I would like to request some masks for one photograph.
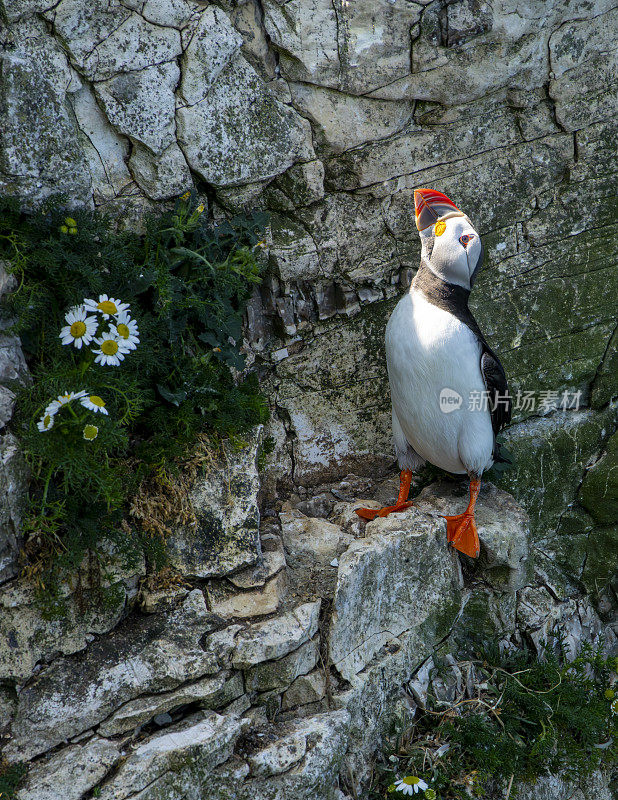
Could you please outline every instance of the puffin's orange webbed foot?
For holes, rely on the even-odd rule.
[[[454,548],[463,553],[473,558],[477,558],[480,551],[480,545],[477,530],[473,513],[466,512],[458,515],[445,516],[447,523],[447,542],[451,543]]]
[[[391,513],[404,510],[414,504],[410,501],[407,501],[413,474],[411,470],[402,470],[400,474],[400,485],[398,497],[395,505],[378,509],[371,509],[363,508],[355,509],[356,514],[364,519],[372,520],[378,517],[385,517]]]
[[[362,519],[372,520],[378,517],[385,517],[389,514],[395,512],[402,511],[414,505],[412,501],[408,501],[403,503],[398,503],[392,506],[376,509],[360,508],[354,510]]]
[[[474,516],[475,505],[480,491],[481,481],[477,478],[471,478],[470,483],[470,500],[465,512],[458,515],[444,516],[447,522],[447,541],[457,550],[473,558],[478,558],[480,551],[480,544]]]

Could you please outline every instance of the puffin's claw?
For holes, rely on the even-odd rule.
[[[392,506],[384,507],[380,509],[375,509],[361,508],[355,509],[356,514],[362,518],[368,520],[372,520],[378,517],[386,517],[391,513],[405,510],[409,507],[413,506],[413,502],[407,501],[408,502],[398,503]]]

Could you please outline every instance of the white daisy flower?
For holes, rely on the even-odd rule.
[[[88,441],[91,441],[97,438],[98,434],[98,427],[94,425],[90,424],[86,424],[83,430],[83,438]]]
[[[37,424],[37,427],[40,432],[44,432],[49,430],[53,427],[54,421],[54,414],[50,414],[46,410]]]
[[[61,406],[71,402],[76,399],[80,399],[88,394],[85,390],[81,390],[78,392],[66,392],[62,395],[58,395],[57,399],[53,401],[47,406],[46,411],[53,411],[54,414]]]
[[[103,365],[109,365],[118,366],[123,359],[127,351],[122,345],[122,341],[118,337],[111,329],[93,341],[100,347],[92,351],[95,355],[95,363],[99,363]]]
[[[99,412],[105,415],[108,415],[108,411],[105,407],[105,401],[100,397],[96,395],[90,395],[85,397],[81,398],[81,404],[86,408],[95,412]]]
[[[84,307],[89,311],[101,313],[104,319],[109,319],[110,316],[115,316],[121,312],[130,310],[128,303],[123,303],[119,300],[108,296],[107,293],[99,296],[98,301],[90,299],[84,299]]]
[[[424,791],[428,788],[428,784],[416,776],[407,776],[402,779],[396,781],[394,785],[395,787],[395,791],[401,792],[402,794],[411,796],[419,792]]]
[[[96,316],[87,316],[86,306],[82,305],[71,308],[65,315],[65,320],[68,324],[62,328],[59,335],[63,345],[73,344],[77,349],[81,349],[82,345],[88,345],[91,341],[96,333],[98,322]]]
[[[137,345],[140,341],[139,336],[139,329],[136,321],[130,318],[128,312],[122,312],[117,315],[116,319],[115,329],[119,338],[123,340],[127,350],[132,350],[136,349]]]

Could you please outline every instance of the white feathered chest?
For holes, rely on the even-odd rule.
[[[389,320],[386,331],[386,351],[395,429],[398,422],[409,445],[424,459],[449,472],[479,474],[491,467],[494,439],[489,409],[482,406],[482,398],[486,388],[480,367],[481,345],[473,332],[454,315],[429,302],[418,289],[413,289],[399,302]],[[441,395],[451,397],[450,402],[441,401]],[[400,447],[395,436],[396,449]],[[462,397],[459,405],[456,396]]]

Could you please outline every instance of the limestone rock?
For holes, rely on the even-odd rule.
[[[272,772],[266,781],[264,774],[253,776],[246,761],[232,760],[213,772],[206,791],[202,796],[203,800],[218,800],[223,797],[233,797],[237,800],[270,800],[274,797],[291,798],[298,800],[340,800],[338,774],[347,745],[350,719],[346,711],[339,710],[313,716],[290,725],[276,734],[276,742],[265,741],[263,747],[256,746],[247,757],[258,772]],[[302,736],[306,742],[306,751],[300,761],[294,762],[298,748],[302,749]],[[291,763],[290,768],[280,774],[271,774]]]
[[[137,183],[149,197],[155,200],[167,199],[183,194],[192,187],[193,181],[190,171],[183,154],[178,145],[174,142],[159,155],[153,155],[149,149],[137,143],[134,144],[129,161],[129,166]]]
[[[182,29],[189,21],[194,14],[196,10],[194,5],[186,0],[146,0],[141,11],[141,15],[148,21],[156,25],[171,27]]]
[[[511,496],[484,480],[481,485],[481,490],[475,510],[475,517],[483,555],[483,564],[489,570],[488,575],[490,582],[494,573],[496,580],[502,583],[497,572],[502,568],[506,568],[506,584],[510,590],[514,591],[524,586],[530,580],[529,546],[529,523],[527,515]],[[469,501],[468,480],[458,485],[443,481],[426,487],[415,501],[415,507],[440,519],[445,515],[462,513]]]
[[[30,677],[37,662],[54,657],[59,653],[67,655],[83,650],[95,633],[106,633],[117,625],[123,612],[127,595],[127,588],[123,580],[115,581],[110,589],[109,585],[102,587],[111,592],[109,602],[101,605],[99,593],[84,589],[83,598],[79,603],[70,587],[62,585],[58,602],[64,606],[63,613],[51,620],[47,618],[36,601],[36,592],[32,584],[23,579],[18,579],[0,588],[0,678],[24,681]]]
[[[184,686],[174,691],[143,698],[138,698],[127,703],[114,713],[112,717],[99,726],[98,733],[103,736],[112,736],[132,730],[149,722],[156,716],[189,704],[198,704],[201,708],[214,709],[227,705],[244,693],[242,674],[223,671],[213,677],[206,678]]]
[[[251,776],[268,776],[280,774],[286,772],[303,758],[307,749],[306,735],[299,731],[277,741],[247,758],[251,771]]]
[[[207,475],[198,477],[190,493],[191,501],[196,512],[198,525],[194,527],[183,527],[169,536],[166,543],[171,565],[185,576],[206,577],[222,576],[233,573],[258,562],[260,555],[258,494],[259,478],[257,466],[257,456],[261,433],[261,426],[252,433],[246,445],[237,451],[228,441],[224,445],[224,457],[222,461],[214,465]]]
[[[580,490],[581,501],[598,524],[607,525],[618,523],[618,433],[614,433],[607,443],[606,452],[602,457],[586,474]]]
[[[0,437],[0,484],[3,488],[3,494],[0,500],[0,584],[17,575],[18,569],[17,559],[22,540],[21,533],[21,522],[26,498],[28,475],[28,471],[17,440],[12,434],[8,433]]]
[[[257,623],[240,632],[235,638],[235,648],[232,663],[235,668],[245,669],[265,661],[280,658],[294,650],[314,636],[317,631],[320,605],[320,601],[302,604],[286,614],[267,621]]]
[[[233,617],[241,619],[271,614],[277,611],[281,602],[287,586],[286,573],[280,572],[262,587],[252,591],[242,592],[233,591],[216,587],[208,587],[207,592],[210,607],[212,612],[219,615],[223,618]]]
[[[443,525],[412,508],[404,514],[394,514],[367,524],[366,538],[356,540],[340,559],[329,637],[330,660],[343,678],[350,681],[363,670],[382,648],[390,643],[397,647],[397,639],[403,634],[409,634],[418,641],[419,654],[433,642],[437,642],[459,607],[459,595],[452,553],[447,549]],[[374,601],[380,596],[380,604]]]
[[[262,542],[262,558],[261,563],[233,575],[228,579],[237,587],[243,589],[251,589],[260,587],[286,567],[285,554],[282,547],[272,550],[267,551],[264,547],[264,542]]]
[[[55,29],[65,44],[75,65],[85,77],[91,80],[101,81],[128,70],[136,71],[174,60],[181,52],[180,34],[177,30],[150,23],[115,0],[105,5],[84,5],[78,0],[62,0],[55,9],[54,23]]]
[[[209,183],[218,187],[231,186],[263,180],[278,175],[299,160],[308,160],[314,157],[308,122],[272,96],[267,87],[241,55],[237,55],[220,73],[207,95],[194,105],[179,108],[177,112],[178,140],[191,168]]]
[[[405,102],[393,102],[353,96],[310,84],[298,83],[291,83],[290,87],[294,106],[305,116],[310,119],[314,127],[319,148],[333,154],[342,152],[369,142],[387,138],[402,129],[412,116],[412,104]]]
[[[541,776],[532,784],[523,784],[514,796],[514,800],[563,800],[567,798],[571,800],[612,800],[614,795],[608,784],[608,777],[597,770],[590,776],[577,784],[573,781],[569,781],[560,776]]]
[[[83,86],[79,91],[72,93],[69,97],[80,133],[80,141],[88,162],[95,202],[110,199],[121,193],[131,182],[131,176],[125,163],[128,152],[128,142],[116,133],[97,104],[93,91],[89,86]]]
[[[35,764],[30,769],[24,786],[17,791],[14,800],[56,800],[60,796],[67,800],[81,800],[85,793],[97,785],[121,758],[121,753],[115,744],[104,739],[95,738],[82,745],[70,746]]]
[[[118,706],[143,694],[170,690],[187,681],[214,674],[227,667],[236,628],[208,634],[211,624],[202,593],[195,589],[178,610],[166,616],[151,615],[145,620],[131,619],[107,637],[93,642],[85,652],[74,657],[57,659],[32,683],[20,691],[17,713],[12,728],[12,740],[6,751],[12,759],[27,759],[48,750],[69,737],[73,737],[108,717]]]
[[[52,82],[53,78],[24,55],[10,55],[5,52],[0,61],[0,192],[27,196],[29,204],[37,203],[51,194],[71,188],[71,202],[89,205],[91,201],[91,179],[84,155],[79,145],[78,130],[62,96],[58,94]]]
[[[243,728],[243,723],[236,718],[218,715],[207,711],[187,719],[160,735],[156,735],[137,747],[123,763],[112,779],[101,789],[100,800],[121,800],[139,793],[140,800],[153,800],[164,797],[175,800],[195,794],[195,783],[208,785],[208,775],[215,767],[228,759]]]
[[[307,674],[299,676],[290,686],[283,695],[282,706],[283,710],[285,710],[312,703],[317,702],[325,696],[326,692],[326,680],[324,674],[319,670],[315,670]]]
[[[316,592],[323,596],[332,595],[337,573],[334,563],[353,541],[352,537],[337,526],[323,519],[307,517],[298,511],[280,513],[283,540],[288,565],[292,571],[297,591]]]
[[[286,688],[297,678],[310,672],[316,665],[319,653],[319,643],[316,639],[312,639],[287,655],[275,661],[270,661],[258,664],[245,672],[245,680],[247,691],[265,691]]]
[[[567,656],[574,657],[583,641],[596,645],[599,641],[599,637],[604,636],[604,646],[607,652],[611,652],[618,640],[612,630],[604,627],[589,598],[557,600],[545,586],[539,587],[527,587],[521,590],[518,597],[517,614],[518,626],[534,644],[539,655],[543,653],[545,646],[558,647],[555,633],[559,630],[563,638],[563,648]]]
[[[103,108],[110,123],[122,134],[143,145],[155,155],[160,155],[175,142],[175,100],[174,91],[180,77],[180,71],[175,61],[147,67],[136,72],[120,73],[104,81],[98,81],[95,85],[96,95]]]
[[[202,12],[197,26],[182,56],[182,80],[180,86],[180,93],[186,105],[191,106],[203,100],[210,90],[222,71],[233,59],[239,51],[243,41],[241,37],[232,26],[226,15],[218,8],[211,6]]]

